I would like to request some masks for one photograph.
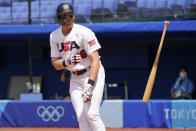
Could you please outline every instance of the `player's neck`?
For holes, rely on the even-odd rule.
[[[66,35],[71,32],[72,28],[73,28],[73,24],[69,25],[71,26],[67,26],[67,25],[62,27],[62,32],[65,36]]]

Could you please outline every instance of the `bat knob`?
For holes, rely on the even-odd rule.
[[[164,22],[167,26],[170,22],[168,21],[164,21]]]

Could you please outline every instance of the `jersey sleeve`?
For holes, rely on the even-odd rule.
[[[87,30],[89,31],[85,32],[84,37],[84,41],[83,42],[84,48],[86,52],[88,55],[97,50],[101,48],[101,47],[94,33],[95,32],[90,31],[92,30]]]
[[[58,45],[57,42],[55,42],[53,34],[51,34],[50,37],[50,45],[51,53],[51,57],[61,57],[61,55],[58,49]]]

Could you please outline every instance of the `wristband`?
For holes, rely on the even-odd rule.
[[[88,84],[91,84],[93,86],[95,82],[96,81],[94,81],[90,79],[88,80]]]
[[[62,64],[65,68],[67,65],[65,64],[65,60],[64,61],[63,59]]]

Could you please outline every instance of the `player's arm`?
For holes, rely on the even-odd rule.
[[[63,59],[55,57],[52,57],[51,60],[52,60],[52,64],[55,70],[61,70],[65,68],[63,65]]]
[[[52,64],[56,71],[57,70],[63,70],[61,69],[71,70],[71,66],[63,59],[55,57],[52,57]]]
[[[91,84],[93,87],[98,75],[98,73],[100,66],[100,59],[98,51],[101,47],[94,33],[90,30],[86,30],[86,34],[84,34],[84,48],[87,54],[88,54],[88,58],[89,58],[91,62],[90,67],[90,72],[89,77],[88,84]]]
[[[98,51],[95,51],[88,55],[88,56],[90,59],[91,60],[90,71],[89,79],[94,81],[95,82],[97,78],[98,73],[100,65],[100,62],[99,55]]]
[[[93,51],[95,52],[90,53],[88,56],[91,62],[90,67],[90,73],[88,82],[86,83],[84,87],[84,91],[82,93],[83,102],[86,103],[89,101],[91,101],[92,95],[93,95],[94,85],[95,81],[96,81],[100,65],[99,56],[99,55],[98,51]]]

